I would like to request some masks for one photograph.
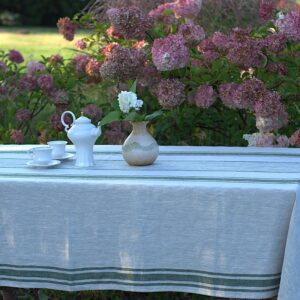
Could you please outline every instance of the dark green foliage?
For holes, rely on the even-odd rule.
[[[0,13],[4,11],[8,11],[12,13],[18,13],[20,16],[20,21],[22,25],[27,25],[34,26],[38,25],[49,26],[54,26],[59,18],[66,16],[72,17],[74,14],[83,9],[88,2],[88,0],[0,0]]]

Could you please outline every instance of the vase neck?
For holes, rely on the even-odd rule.
[[[138,134],[147,132],[147,126],[148,122],[132,122],[133,132],[134,134]]]

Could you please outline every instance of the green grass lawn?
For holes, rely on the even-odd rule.
[[[66,41],[58,32],[57,28],[27,27],[0,27],[0,50],[5,50],[16,49],[22,53],[26,61],[31,60],[29,59],[33,58],[37,60],[43,55],[47,57],[53,54],[58,54],[62,55],[66,58],[70,57],[75,54],[73,51],[68,49],[69,48],[75,49],[74,44],[76,40],[83,37],[83,32],[79,33],[76,37],[74,41],[70,42]]]

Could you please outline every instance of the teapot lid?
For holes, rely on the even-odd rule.
[[[76,118],[75,124],[86,124],[91,123],[91,120],[88,118],[84,116],[83,115],[82,113],[81,118],[80,116],[77,120]]]

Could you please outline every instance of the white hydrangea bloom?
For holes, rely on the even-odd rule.
[[[135,104],[135,107],[134,107],[136,111],[139,111],[143,105],[143,101],[141,100],[137,100]]]
[[[143,101],[138,99],[136,94],[132,92],[122,91],[118,96],[119,105],[121,112],[128,113],[132,107],[133,108],[137,111],[143,106]]]
[[[122,91],[118,96],[118,100],[120,109],[122,112],[127,113],[131,110],[129,109],[136,106],[135,105],[137,101],[137,96],[136,94],[132,92]]]

